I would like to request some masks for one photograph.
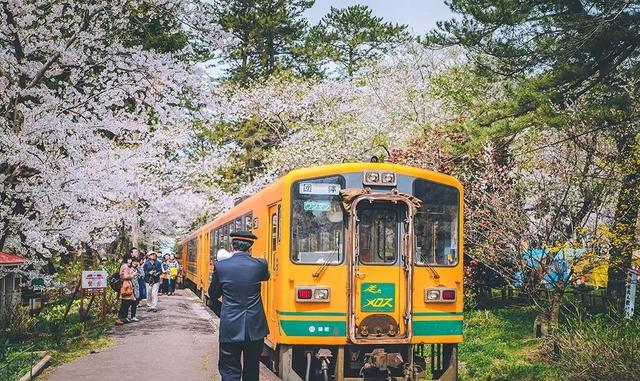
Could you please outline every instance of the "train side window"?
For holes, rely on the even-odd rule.
[[[277,241],[280,242],[281,240],[281,215],[282,217],[281,211],[281,207],[282,206],[278,205],[277,216]]]
[[[230,250],[229,245],[229,229],[230,225],[229,224],[225,224],[223,227],[223,231],[222,235],[223,235],[222,239],[223,247],[225,250]]]
[[[218,241],[219,229],[216,229],[211,232],[210,247],[210,257],[212,261],[217,259],[218,243]]]
[[[234,231],[238,231],[242,230],[242,220],[241,218],[237,218],[234,223],[234,227],[235,227]]]
[[[244,223],[246,230],[252,230],[253,228],[252,223],[253,225],[253,220],[252,213],[251,213],[244,215]]]
[[[197,244],[196,239],[193,239],[188,242],[187,251],[187,271],[195,275],[197,268],[196,262],[197,258],[196,247]]]
[[[278,214],[274,213],[271,218],[271,249],[273,253],[276,249],[278,232]]]

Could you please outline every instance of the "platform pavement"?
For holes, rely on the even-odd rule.
[[[203,381],[220,380],[217,368],[218,338],[217,333],[218,319],[190,290],[178,290],[174,296],[159,296],[158,313],[149,312],[144,308],[140,308],[138,315],[140,322],[114,327],[113,336],[116,342],[112,346],[46,372],[43,378],[48,381],[65,381],[80,380],[103,381],[139,381],[143,380],[162,381]],[[261,364],[261,381],[274,381],[279,380],[274,374]]]

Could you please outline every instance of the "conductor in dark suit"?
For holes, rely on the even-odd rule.
[[[259,377],[259,357],[262,350],[264,338],[269,332],[261,297],[261,282],[269,279],[268,263],[263,259],[251,257],[248,251],[257,237],[250,232],[239,231],[230,233],[233,255],[229,258],[216,263],[209,292],[212,301],[216,301],[222,296],[219,330],[219,371],[223,381],[258,381]],[[241,365],[241,354],[243,360]]]

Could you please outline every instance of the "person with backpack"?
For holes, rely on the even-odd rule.
[[[119,273],[121,284],[119,293],[120,303],[118,318],[116,321],[116,325],[120,325],[131,322],[128,318],[129,310],[135,305],[136,301],[135,292],[132,280],[136,270],[132,268],[132,259],[129,255],[125,255]]]
[[[145,274],[145,278],[147,295],[147,306],[149,311],[157,312],[158,295],[160,283],[160,276],[162,273],[161,263],[158,261],[156,252],[150,251],[148,254],[148,260],[144,264],[143,269]]]

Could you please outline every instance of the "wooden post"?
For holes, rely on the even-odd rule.
[[[101,306],[101,320],[103,320],[105,319],[106,311],[106,289],[105,289],[103,290],[102,291],[102,296],[101,301],[102,299]]]
[[[71,307],[74,300],[81,286],[81,279],[80,279],[77,284],[71,299],[68,304],[66,308],[65,312],[63,316],[63,324],[66,319]]]
[[[81,289],[80,304],[79,313],[79,317],[81,322],[83,321],[84,305],[85,290],[83,289]]]
[[[81,315],[81,322],[87,321],[86,320],[87,318],[91,308],[93,302],[95,298],[95,293],[92,292],[91,297],[87,306],[87,308],[84,314],[84,316]]]

